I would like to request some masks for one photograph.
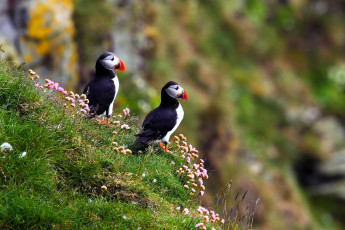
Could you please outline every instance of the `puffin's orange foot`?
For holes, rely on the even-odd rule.
[[[98,125],[99,124],[106,125],[108,124],[106,120],[97,120]]]
[[[95,121],[99,124],[101,124],[107,126],[112,126],[110,124],[110,120],[108,116],[106,119],[107,120],[100,119],[102,120],[99,120]]]
[[[165,151],[163,152],[170,152],[170,150],[168,149],[168,145],[167,143],[164,147],[161,143],[162,142],[158,142],[160,147]]]

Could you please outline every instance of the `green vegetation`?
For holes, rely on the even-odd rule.
[[[155,145],[144,149],[134,143],[134,135],[139,129],[139,123],[136,117],[114,115],[112,122],[117,121],[121,124],[102,125],[92,120],[84,118],[80,112],[64,102],[65,95],[56,90],[35,87],[29,75],[18,70],[10,64],[1,60],[0,75],[0,142],[8,142],[13,146],[13,150],[0,152],[0,229],[20,228],[25,229],[34,228],[115,229],[136,229],[140,227],[144,229],[161,228],[169,229],[176,228],[192,228],[202,220],[202,215],[197,213],[199,192],[203,190],[200,185],[195,185],[196,193],[191,195],[192,181],[188,179],[187,171],[180,169],[188,157],[193,160],[197,156],[197,151],[181,141],[186,139],[181,134],[171,145],[172,153],[165,153]],[[226,226],[234,225],[244,220],[235,220],[227,222]],[[131,129],[121,129],[122,124],[128,124]],[[246,222],[251,220],[253,213],[248,213]],[[203,164],[195,159],[200,170]],[[182,212],[186,207],[189,211],[185,216]],[[212,226],[220,226],[219,219]],[[193,161],[186,168],[192,169]],[[25,150],[26,156],[20,156]],[[183,188],[189,184],[190,189]]]

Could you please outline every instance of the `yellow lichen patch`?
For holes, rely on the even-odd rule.
[[[26,62],[30,62],[33,61],[33,58],[31,54],[27,53],[25,56],[25,60]]]
[[[37,5],[33,6],[29,11],[30,12],[30,16],[27,30],[28,34],[31,38],[41,39],[46,37],[52,32],[51,28],[47,22],[51,19],[53,13],[51,8],[46,4],[42,2],[38,2]]]
[[[76,69],[77,57],[76,50],[73,38],[75,31],[72,14],[73,14],[73,0],[33,0],[28,7],[29,16],[27,24],[27,30],[25,35],[20,38],[22,42],[22,49],[25,57],[25,61],[30,62],[34,61],[37,63],[41,63],[41,61],[49,55],[51,58],[49,59],[50,64],[42,68],[47,68],[53,73],[53,79],[61,75],[57,73],[63,73],[64,76],[68,76],[69,79],[75,75],[76,75]]]
[[[49,44],[48,40],[43,40],[39,42],[36,47],[36,52],[41,55],[42,55],[48,52],[49,50]]]
[[[156,28],[152,26],[146,26],[144,29],[144,33],[146,36],[147,37],[153,39],[157,37],[158,36],[158,32]]]
[[[46,1],[39,1],[31,6],[29,10],[30,15],[28,23],[28,27],[27,32],[29,37],[35,39],[39,40],[36,50],[38,54],[43,54],[48,52],[50,46],[49,41],[52,37],[58,37],[67,35],[72,36],[74,33],[74,28],[71,15],[72,15],[73,5],[71,0],[65,0],[61,1],[57,0],[50,0]]]

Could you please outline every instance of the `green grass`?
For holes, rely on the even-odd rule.
[[[71,109],[63,109],[64,102],[62,93],[46,89],[38,89],[26,74],[7,62],[0,61],[0,144],[7,142],[13,146],[13,151],[0,153],[0,229],[57,228],[94,229],[150,229],[154,228],[169,229],[193,228],[202,218],[195,213],[199,203],[198,195],[191,195],[183,186],[187,180],[186,175],[177,175],[176,170],[183,166],[185,160],[180,156],[177,148],[171,145],[172,153],[165,153],[156,145],[143,149],[141,154],[136,153],[140,149],[135,143],[133,135],[139,131],[139,121],[134,117],[113,117],[112,121],[118,120],[131,126],[131,130],[122,131],[120,127],[100,125],[89,119],[84,118]],[[112,141],[133,150],[133,154],[123,155],[113,151]],[[176,210],[178,206],[189,209],[191,213],[187,216]],[[18,157],[24,150],[28,154],[22,158]],[[176,162],[175,166],[170,165],[171,161]],[[107,190],[102,190],[101,186],[106,186]],[[117,131],[118,135],[113,135],[113,131]]]

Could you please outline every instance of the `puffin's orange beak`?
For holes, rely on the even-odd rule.
[[[182,100],[187,100],[187,94],[185,90],[183,88],[183,93],[179,95],[178,94],[178,98],[180,98]]]
[[[187,94],[185,90],[183,90],[184,92],[183,91],[183,96],[182,100],[187,100]]]
[[[125,70],[125,66],[122,61],[123,60],[119,59],[119,63],[114,66],[115,69],[120,71],[124,71]]]

